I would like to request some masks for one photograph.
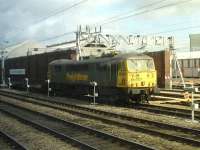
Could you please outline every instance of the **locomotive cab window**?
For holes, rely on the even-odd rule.
[[[152,59],[130,59],[128,60],[127,61],[128,70],[130,71],[143,71],[150,70],[154,70],[154,63]]]

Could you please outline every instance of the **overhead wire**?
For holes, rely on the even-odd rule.
[[[130,15],[130,14],[135,12],[136,11],[146,8],[156,5],[160,3],[162,3],[168,0],[160,0],[146,5],[144,5],[140,7],[130,11],[116,15],[103,20],[100,22],[99,22],[95,24],[100,24],[100,23],[114,20],[125,15]]]
[[[65,36],[69,35],[73,33],[75,33],[75,31],[71,31],[69,32],[68,32],[61,34],[50,37],[43,39],[39,40],[40,42],[44,42],[48,41],[59,38]]]
[[[145,10],[141,12],[139,12],[132,14],[134,12],[124,13],[120,15],[116,15],[116,16],[105,19],[101,25],[104,25],[119,21],[121,20],[128,19],[128,18],[140,15],[150,12],[162,9],[168,7],[179,5],[184,3],[192,1],[192,0],[187,0],[179,2],[181,1],[164,5],[154,8]],[[82,0],[77,3],[74,4],[69,7],[58,10],[58,9],[53,13],[45,17],[44,17],[37,21],[33,24],[31,26],[35,24],[37,24],[48,19],[49,18],[61,13],[68,10],[72,9],[72,8],[77,6],[89,0]],[[68,32],[58,35],[56,35],[52,37],[40,40],[41,41],[48,41],[54,39],[74,33],[74,31],[70,31],[72,32]],[[150,7],[162,2],[167,1],[168,0],[159,0],[161,1],[154,2],[150,4],[146,5],[143,6],[133,11],[135,11],[146,8]],[[168,32],[172,32],[178,30],[183,30],[181,29],[176,29],[174,30],[170,31],[165,31],[154,33],[157,34]],[[186,28],[182,29],[184,30],[188,29]],[[198,29],[200,27],[199,25]],[[196,26],[195,28],[197,28]],[[150,34],[152,34],[151,32]],[[124,16],[125,15],[127,16]],[[108,20],[110,21],[107,21]]]
[[[34,22],[29,26],[26,28],[30,28],[30,27],[40,23],[52,17],[62,13],[70,10],[75,7],[84,3],[88,1],[89,0],[82,0],[78,2],[73,4],[70,6],[65,7],[63,8],[64,7],[51,11],[54,12],[50,14],[42,18],[41,18],[38,20]],[[26,29],[23,28],[21,29],[17,30],[22,32]],[[19,33],[19,32],[15,34],[14,37]],[[73,32],[72,30],[71,32]]]
[[[152,6],[156,4],[157,3],[163,2],[168,0],[159,0],[161,1],[157,1],[147,5],[145,5],[141,7],[136,9],[137,10]],[[64,34],[57,35],[51,38],[46,39],[42,40],[39,41],[47,41],[58,38],[64,36],[65,36],[65,32]],[[84,2],[89,1],[87,0],[83,0],[78,3],[71,6],[75,6]],[[113,18],[113,19],[118,16],[113,16],[115,17],[112,17],[105,20],[105,21],[108,20],[112,19]],[[129,13],[125,13],[123,14],[127,14]],[[52,16],[47,16],[50,17]]]
[[[168,7],[174,6],[188,2],[193,1],[191,0],[186,0],[188,1],[184,1],[173,3],[172,3],[158,7],[154,8],[150,10],[146,10],[142,12],[133,14],[128,16],[123,17],[123,18],[119,18],[117,19],[118,16],[117,16],[112,17],[104,20],[107,20],[112,19],[112,18],[116,20],[111,20],[111,21],[106,23],[106,24],[110,23],[114,21],[118,21],[120,19],[120,20],[124,19],[138,15],[142,15],[142,14],[157,10],[162,9]],[[178,31],[186,30],[192,28],[200,28],[200,25],[196,26],[192,26],[181,28],[171,30],[163,31],[155,33],[149,33],[146,35],[150,35],[154,34],[154,35],[158,34],[171,32]],[[156,2],[146,5],[143,6],[137,9],[142,9],[147,7],[154,6],[152,5],[157,3]],[[65,35],[65,32],[64,34],[58,35],[54,37],[50,38],[46,40],[42,40],[45,41],[46,41],[60,37]],[[171,26],[179,24],[179,23],[175,24],[168,25]],[[159,2],[163,2],[167,0],[161,0],[163,1],[159,1]],[[127,13],[122,13],[125,14],[129,14]],[[183,23],[182,21],[181,23]],[[158,1],[157,2],[158,4]]]
[[[36,24],[37,24],[46,20],[52,17],[62,13],[68,11],[73,8],[88,1],[89,0],[82,0],[78,2],[73,4],[72,5],[65,8],[65,7],[59,10],[58,8],[58,11],[53,11],[55,12],[51,14],[40,19],[33,24],[33,25]]]
[[[121,20],[125,19],[139,15],[143,15],[142,14],[157,10],[163,9],[164,8],[178,5],[192,1],[193,0],[186,0],[188,1],[183,1],[179,2],[181,1],[174,3],[172,3],[158,7],[154,8],[150,10],[146,10],[139,13],[137,13],[123,17],[119,18],[118,16],[110,18],[110,19],[114,19],[115,20],[111,20],[102,24],[103,25],[107,24]],[[167,33],[181,31],[191,29],[200,28],[200,25],[194,25],[192,26],[185,27],[181,28],[178,28],[170,30],[163,31],[154,33],[149,33],[144,35],[155,35],[165,33]],[[184,22],[179,22],[181,23],[177,23],[169,25],[167,26],[172,26],[177,25],[182,23]],[[147,6],[149,5],[145,5],[144,7]]]
[[[170,30],[163,31],[151,33],[147,33],[146,35],[155,35],[165,33],[175,32],[178,31],[182,31],[190,29],[193,29],[200,28],[200,25],[195,25],[186,27],[180,28],[178,28]]]
[[[186,1],[181,1],[174,3],[172,3],[164,5],[154,8],[147,10],[145,10],[141,12],[136,12],[136,13],[121,17],[111,20],[107,22],[102,23],[101,25],[103,26],[111,23],[116,22],[127,19],[133,17],[147,13],[158,10],[165,8],[174,6],[178,5],[192,1],[193,0],[184,0]]]
[[[188,20],[185,20],[171,24],[166,24],[165,22],[164,26],[166,26],[168,28],[173,26],[182,25],[189,24],[189,23],[193,23],[193,22],[194,19],[189,19],[191,20],[186,19]],[[150,31],[156,27],[151,25],[152,27],[147,28],[143,28],[142,30],[146,30]],[[195,18],[196,23],[197,22],[200,21],[200,20],[196,20]],[[140,29],[135,29],[138,30]],[[161,25],[163,25],[162,23]],[[148,25],[149,25],[149,24],[148,23]],[[192,21],[192,22],[191,22],[191,21]]]
[[[69,32],[65,33],[58,35],[45,39],[39,40],[42,42],[51,40],[64,36],[69,34],[70,33],[74,33],[72,32]],[[160,3],[168,0],[160,0],[155,2],[154,2],[147,5],[145,5],[134,10],[134,11],[148,7],[152,6],[158,3]],[[116,17],[120,17],[117,15],[112,17],[111,17],[104,20],[103,22],[111,19],[115,19]],[[120,16],[125,15],[131,13],[129,12],[134,12],[132,11],[128,11],[128,12],[121,14],[120,15]],[[79,4],[84,2],[82,1],[78,2],[80,3],[76,3]],[[50,15],[49,17],[51,17]]]
[[[192,26],[180,28],[169,30],[159,32],[151,33],[143,34],[146,35],[155,35],[163,33],[167,33],[172,32],[181,31],[193,28],[200,28],[200,25],[195,25],[197,26]],[[60,37],[65,35],[65,33],[60,35],[59,35],[46,40],[42,40],[45,41],[46,41]],[[172,25],[166,25],[168,26],[172,26],[177,25],[182,23],[184,22],[179,22],[181,23],[170,24]],[[191,1],[193,0],[189,0]],[[186,2],[185,0],[184,2]],[[180,4],[179,2],[178,4]],[[71,31],[70,33],[72,33]]]

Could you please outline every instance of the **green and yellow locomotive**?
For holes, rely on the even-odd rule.
[[[105,101],[113,101],[124,102],[130,100],[140,102],[148,98],[153,92],[156,85],[156,72],[153,59],[147,55],[134,53],[130,53],[126,54],[120,54],[112,57],[108,57],[100,58],[78,61],[63,59],[52,61],[49,65],[48,75],[52,85],[53,90],[57,93],[59,92],[68,95],[81,96],[86,95],[92,93],[90,82],[94,81],[98,83],[98,87],[97,87],[99,98]]]

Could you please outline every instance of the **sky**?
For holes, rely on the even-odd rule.
[[[189,34],[193,34],[200,33],[200,0],[44,0],[46,1],[38,0],[0,0],[0,45],[6,45],[7,42],[11,44],[26,40],[38,40],[42,42],[51,42],[53,43],[61,41],[68,41],[75,37],[74,31],[76,31],[78,25],[89,25],[92,27],[95,25],[102,25],[103,33],[118,34],[126,35],[133,34],[146,35],[151,36],[155,35],[168,36],[174,36],[177,48],[184,49],[189,47]],[[66,32],[66,35],[59,38],[51,39],[55,36],[65,34]],[[128,18],[115,21],[119,17],[126,17]],[[184,2],[182,4],[175,4],[180,2]],[[113,18],[114,16],[114,21],[110,22]]]

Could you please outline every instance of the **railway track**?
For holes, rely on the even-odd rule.
[[[45,130],[53,134],[62,138],[73,140],[76,144],[80,145],[81,149],[94,150],[103,149],[103,150],[115,148],[113,149],[119,149],[125,150],[130,149],[149,150],[153,150],[153,148],[134,142],[123,139],[103,132],[90,128],[82,126],[82,125],[67,121],[39,112],[34,111],[23,107],[21,106],[10,103],[9,102],[1,101],[1,105],[0,110],[19,119],[38,128]]]
[[[154,113],[167,115],[180,117],[188,119],[192,118],[191,117],[191,110],[176,108],[168,107],[153,105],[145,104],[141,104],[136,107],[133,108],[143,110],[150,112],[153,112]],[[200,113],[199,111],[195,111],[195,118],[196,120],[200,120]]]
[[[99,110],[94,109],[66,103],[63,103],[55,101],[44,99],[40,100],[34,99],[29,100],[25,97],[21,95],[17,94],[18,95],[9,95],[12,97],[23,101],[45,106],[74,114],[85,117],[100,120],[104,122],[109,123],[128,128],[129,129],[157,136],[171,140],[189,144],[189,145],[200,146],[200,130],[197,130],[189,128],[181,127],[173,125],[147,120],[139,118],[134,118],[134,117],[117,114]],[[6,95],[5,92],[4,95]]]
[[[183,90],[170,90],[164,89],[166,90],[162,90],[158,93],[155,93],[154,96],[159,96],[168,97],[171,98],[169,97],[174,98],[180,98],[184,99],[184,95],[185,91]],[[200,98],[200,92],[196,92],[195,94],[194,92],[194,99],[199,100]]]
[[[152,95],[152,101],[178,101],[181,103],[183,104],[181,105],[187,105],[187,107],[190,103],[186,100],[185,101],[184,95],[185,91],[184,90],[176,89],[171,90],[169,89],[163,89],[158,93],[154,93],[156,94]],[[200,92],[195,92],[193,96],[194,96],[194,99],[195,103],[200,103]],[[191,93],[190,94],[191,96]]]
[[[138,109],[140,110],[144,110],[153,113],[167,115],[179,117],[187,119],[191,119],[191,110],[187,109],[174,108],[170,107],[161,106],[155,105],[145,104],[141,104],[136,106],[134,105],[128,106],[126,107]],[[69,106],[70,104],[54,101],[47,100],[49,99],[45,97],[40,97],[33,95],[28,95],[16,93],[11,93],[20,96],[38,99],[39,100],[45,101],[53,103],[68,105]],[[196,120],[200,120],[200,111],[195,111],[195,118]],[[7,93],[8,94],[12,92],[5,91],[1,91],[0,89],[0,94],[4,94],[6,97],[5,93]],[[74,107],[73,104],[72,107]]]
[[[171,92],[184,93],[184,90],[182,89],[162,89],[161,91],[167,92]],[[200,91],[194,93],[199,94],[200,94]]]
[[[21,144],[13,137],[3,131],[0,131],[0,137],[4,139],[3,140],[7,142],[7,144],[8,142],[10,146],[11,144],[12,149],[17,150],[27,150],[27,148]]]

